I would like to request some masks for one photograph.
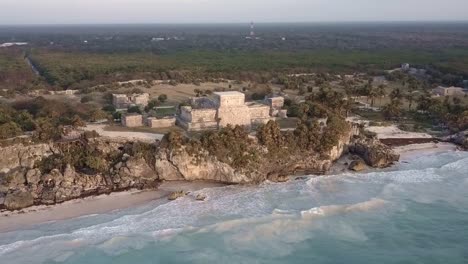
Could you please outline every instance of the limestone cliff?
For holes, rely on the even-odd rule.
[[[87,196],[131,189],[149,189],[156,188],[161,181],[184,180],[192,181],[199,180],[213,181],[236,184],[248,184],[259,183],[266,180],[283,181],[284,177],[298,171],[303,171],[309,173],[323,173],[327,171],[335,160],[339,158],[347,149],[349,143],[357,132],[353,130],[341,139],[338,145],[325,155],[312,154],[304,156],[299,154],[273,159],[264,158],[260,160],[257,167],[236,169],[229,165],[202,151],[201,155],[190,154],[184,147],[175,150],[156,144],[146,144],[135,142],[129,142],[100,138],[72,142],[29,145],[16,145],[3,148],[0,155],[0,208],[15,210],[38,204],[52,204]],[[85,162],[77,161],[73,149],[88,153]],[[57,163],[58,158],[62,163]]]
[[[398,161],[400,157],[399,154],[395,153],[391,148],[376,139],[364,138],[359,138],[353,141],[349,148],[350,152],[358,155],[370,166],[376,168],[383,168],[391,166],[393,163]]]

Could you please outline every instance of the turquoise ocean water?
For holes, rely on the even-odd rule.
[[[468,263],[468,152],[444,152],[435,154],[417,155],[390,169],[371,173],[334,175],[288,182],[284,184],[267,183],[257,187],[230,186],[199,191],[209,196],[206,202],[197,202],[190,196],[173,202],[155,201],[136,208],[116,211],[108,214],[94,215],[39,225],[32,228],[0,234],[0,263],[78,263],[82,264],[133,263],[362,263]]]

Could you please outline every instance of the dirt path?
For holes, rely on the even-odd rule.
[[[111,131],[107,131],[104,129],[107,125],[99,124],[94,124],[92,125],[87,125],[87,126],[83,128],[83,130],[88,131],[96,131],[100,135],[104,137],[115,138],[142,141],[149,142],[153,142],[156,140],[161,140],[165,136],[162,134],[149,133],[139,132],[131,132]]]

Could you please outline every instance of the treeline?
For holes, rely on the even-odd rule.
[[[25,59],[25,54],[20,48],[0,48],[0,95],[6,97],[12,96],[16,92],[24,93],[30,90],[43,86],[41,79],[33,73],[32,69],[28,65]]]
[[[256,35],[260,39],[250,40],[245,38],[250,32],[249,24],[217,25],[180,25],[176,26],[164,25],[118,26],[92,26],[82,27],[78,26],[24,27],[0,28],[0,40],[7,42],[13,38],[28,42],[37,47],[45,47],[57,50],[68,51],[110,53],[133,52],[149,52],[157,54],[167,54],[192,49],[202,49],[221,52],[236,50],[241,51],[292,51],[316,49],[355,50],[373,50],[392,49],[401,50],[408,49],[433,51],[450,48],[466,48],[468,44],[468,24],[462,23],[386,24],[315,24],[259,24],[256,28]]]
[[[73,52],[69,53],[41,49],[32,51],[29,56],[42,75],[50,85],[66,88],[82,88],[117,81],[122,81],[131,79],[164,80],[170,79],[180,83],[195,83],[219,78],[247,81],[266,82],[276,75],[293,73],[324,72],[335,74],[352,74],[356,72],[381,73],[386,69],[397,67],[403,62],[412,62],[421,65],[430,65],[436,82],[453,83],[468,76],[468,52],[464,51],[455,52],[451,51],[428,52],[420,51],[393,51],[385,50],[372,52],[368,51],[349,51],[325,50],[294,52],[264,51],[254,52],[228,51],[224,52],[191,50],[168,54],[138,53],[116,53],[112,54]]]
[[[468,130],[468,106],[462,103],[462,99],[456,97],[452,98],[446,97],[442,100],[438,98],[432,98],[426,95],[422,95],[417,99],[419,114],[423,116],[419,118],[427,118],[431,120],[436,120],[445,124],[451,131],[456,132]]]

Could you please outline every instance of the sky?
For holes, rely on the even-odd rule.
[[[134,23],[244,23],[248,21],[263,22],[338,22],[385,21],[468,21],[468,0],[0,0],[0,24],[6,25],[11,24],[97,24]]]

